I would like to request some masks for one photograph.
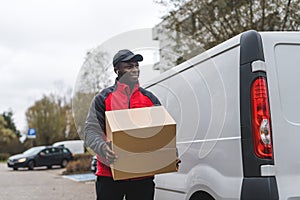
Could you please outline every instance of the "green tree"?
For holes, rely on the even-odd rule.
[[[69,140],[80,139],[76,129],[72,111],[72,90],[70,87],[66,87],[63,82],[64,81],[58,81],[54,83],[56,87],[55,91],[53,91],[51,96],[53,100],[59,107],[64,116],[66,122],[64,132],[64,140]]]
[[[36,137],[34,140],[34,145],[50,145],[57,141],[75,139],[80,139],[77,133],[72,115],[71,106],[71,102],[65,102],[63,98],[51,94],[47,96],[45,94],[42,99],[35,102],[33,106],[29,107],[26,112],[26,117],[27,123],[29,128],[36,128],[37,132]]]
[[[178,63],[183,61],[230,38],[244,31],[252,29],[259,31],[300,31],[300,6],[299,1],[295,0],[222,0],[154,0],[155,2],[164,6],[167,11],[167,16],[163,18],[165,22],[161,24],[164,33],[175,31],[178,33],[173,41],[173,51],[186,59],[179,58]]]
[[[0,117],[0,142],[1,146],[5,144],[9,144],[13,139],[17,138],[16,134],[10,129],[5,127],[7,127],[7,123],[3,116],[1,114]]]
[[[28,125],[28,127],[32,128],[36,128],[37,132],[36,138],[34,141],[36,145],[47,145],[51,144],[56,141],[64,138],[64,130],[66,126],[66,122],[64,113],[59,104],[55,101],[53,96],[44,96],[40,101],[36,101],[34,105],[27,109],[26,113],[26,117]]]
[[[10,109],[9,111],[5,112],[2,113],[2,116],[6,122],[5,128],[7,128],[11,130],[15,133],[17,137],[20,137],[20,131],[18,130],[17,129],[15,124],[13,120],[13,113]]]
[[[12,154],[21,152],[23,149],[23,145],[19,142],[18,137],[15,133],[14,131],[9,128],[7,128],[7,122],[1,114],[0,117],[0,153],[5,153]]]

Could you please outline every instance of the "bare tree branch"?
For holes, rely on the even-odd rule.
[[[261,19],[262,17],[261,24],[261,30],[266,30],[264,29],[265,17],[265,0],[261,0],[262,11],[262,15]]]
[[[285,30],[286,22],[287,22],[287,18],[289,14],[289,11],[291,0],[288,0],[288,3],[287,3],[285,11],[286,11],[285,14],[283,21],[283,23],[281,29],[282,31]]]

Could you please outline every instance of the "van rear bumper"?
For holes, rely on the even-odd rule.
[[[277,185],[276,178],[274,177],[244,177],[242,185],[241,196],[241,200],[254,200],[252,199],[259,200],[267,200],[265,199],[272,200],[278,200],[279,198]]]

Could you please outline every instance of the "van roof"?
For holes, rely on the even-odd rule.
[[[202,53],[180,64],[161,74],[157,77],[149,81],[142,86],[146,88],[147,88],[153,85],[171,77],[198,64],[221,53],[237,46],[240,44],[240,38],[241,34],[238,35]]]
[[[81,140],[65,140],[67,141],[63,141],[55,142],[53,145],[53,146],[65,144],[72,143],[82,143],[85,141]]]

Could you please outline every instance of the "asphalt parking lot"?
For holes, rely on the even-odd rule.
[[[68,178],[63,177],[61,174],[64,169],[58,168],[48,169],[43,167],[39,168],[36,168],[32,171],[25,169],[19,169],[18,171],[14,171],[7,167],[6,163],[0,163],[0,190],[1,200],[11,200],[15,199],[22,200],[61,200],[79,200],[83,199],[88,200],[92,200],[96,199],[94,188],[94,180],[78,182]]]

